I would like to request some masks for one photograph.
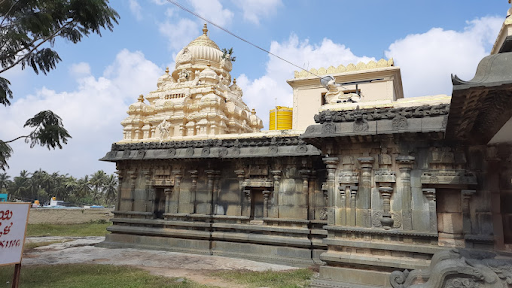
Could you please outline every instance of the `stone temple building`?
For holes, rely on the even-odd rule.
[[[400,70],[391,59],[297,72],[288,83],[293,89],[293,130],[262,131],[262,122],[244,102],[242,91],[231,77],[232,62],[208,36],[206,26],[201,35],[177,54],[174,72],[167,71],[157,82],[157,89],[129,107],[128,116],[123,122],[124,138],[115,144],[102,160],[116,163],[120,181],[118,199],[110,232],[102,245],[112,247],[135,247],[236,257],[301,266],[320,265],[320,276],[311,282],[314,287],[512,287],[512,102],[512,19],[507,17],[491,55],[482,59],[472,80],[464,81],[453,75],[453,95],[404,98]],[[323,87],[319,78],[329,74],[335,79]]]

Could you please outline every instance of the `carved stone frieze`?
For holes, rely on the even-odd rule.
[[[399,114],[397,114],[392,120],[392,126],[393,130],[403,130],[407,129],[408,125],[408,121],[407,118]]]
[[[395,183],[396,181],[396,177],[395,172],[391,171],[387,169],[378,169],[380,170],[375,170],[374,174],[374,178],[375,182],[382,183]]]
[[[274,185],[273,181],[269,179],[247,179],[242,182],[242,186],[245,187],[273,187]]]
[[[369,131],[369,125],[367,120],[362,118],[360,119],[356,119],[358,120],[354,121],[353,127],[353,131],[356,132],[365,132]]]
[[[449,109],[449,104],[442,104],[438,105],[426,105],[414,107],[388,108],[357,109],[353,110],[333,111],[327,110],[321,112],[314,117],[316,123],[323,124],[327,122],[354,122],[359,119],[365,119],[366,121],[387,120],[392,120],[396,118],[398,122],[403,121],[401,118],[397,118],[398,115],[407,119],[412,118],[435,117],[435,116],[448,115]]]
[[[456,185],[460,185],[464,184],[471,185],[477,185],[477,180],[476,176],[473,172],[466,170],[427,170],[422,173],[421,178],[421,184],[442,184],[449,185],[447,184]]]
[[[340,171],[338,175],[338,182],[344,184],[355,184],[359,183],[359,173],[354,171]]]

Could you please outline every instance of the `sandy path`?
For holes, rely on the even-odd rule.
[[[211,272],[220,270],[281,271],[296,269],[295,267],[264,263],[248,260],[215,256],[199,255],[162,251],[131,249],[113,249],[94,247],[96,243],[103,241],[105,237],[29,237],[26,242],[66,241],[36,248],[26,253],[23,259],[23,265],[40,265],[90,263],[134,266],[148,270],[151,274],[169,277],[186,278],[202,284],[221,287],[244,287],[239,284],[228,283],[224,280],[210,276]]]

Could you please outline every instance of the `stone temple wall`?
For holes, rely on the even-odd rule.
[[[145,145],[131,144],[114,146],[104,159],[116,162],[120,179],[118,203],[112,227],[104,245],[132,247],[156,247],[170,250],[240,257],[305,266],[320,262],[319,255],[325,248],[321,241],[327,233],[321,229],[326,223],[325,172],[319,151],[314,146],[306,144],[296,137],[292,137],[207,141],[154,143]]]

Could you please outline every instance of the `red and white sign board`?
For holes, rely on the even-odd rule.
[[[0,266],[19,263],[21,262],[24,242],[29,213],[30,203],[8,203],[4,202],[0,204]]]

